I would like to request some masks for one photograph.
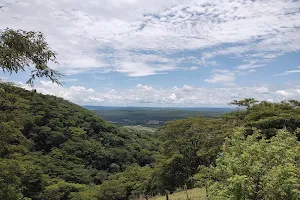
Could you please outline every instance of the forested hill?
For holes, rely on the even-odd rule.
[[[90,111],[60,98],[54,96],[38,94],[34,91],[29,91],[4,83],[0,83],[0,180],[0,199],[20,199],[25,196],[34,199],[65,199],[69,192],[77,192],[87,186],[100,184],[112,174],[118,173],[131,165],[144,166],[152,163],[158,151],[157,141],[152,133],[117,128]],[[63,190],[62,194],[57,194],[58,190]]]
[[[94,113],[62,99],[53,96],[39,94],[34,91],[28,91],[6,83],[0,83],[0,200],[114,200],[149,199],[153,196],[161,194],[165,195],[188,188],[202,187],[206,194],[202,194],[211,200],[230,199],[282,199],[296,200],[300,199],[300,170],[300,102],[294,100],[277,103],[259,102],[253,99],[247,99],[233,102],[233,104],[244,108],[226,114],[219,118],[210,118],[200,117],[170,121],[153,133],[140,129],[119,128],[105,121]]]

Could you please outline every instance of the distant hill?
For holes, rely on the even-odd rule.
[[[91,110],[176,110],[195,111],[200,111],[217,112],[217,111],[224,112],[229,112],[235,110],[235,108],[223,107],[132,107],[127,107],[109,106],[97,106],[85,105],[81,107]]]
[[[167,107],[116,107],[94,106],[83,106],[83,107],[93,111],[100,116],[109,121],[116,124],[121,125],[138,125],[154,127],[163,125],[167,121],[178,119],[184,119],[189,117],[193,117],[202,116],[212,118],[217,118],[225,114],[236,109],[231,108],[211,108],[207,107],[199,108],[189,108]]]

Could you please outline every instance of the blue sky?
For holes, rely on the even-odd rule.
[[[49,64],[66,75],[63,79],[64,85],[60,87],[46,80],[37,80],[35,87],[39,92],[59,96],[81,105],[138,106],[163,106],[196,107],[209,106],[216,107],[225,106],[234,99],[240,99],[248,97],[275,102],[287,99],[300,99],[300,2],[291,0],[234,0],[151,0],[96,0],[77,1],[73,0],[63,1],[58,0],[48,1],[33,0],[29,1],[22,0],[13,3],[9,0],[1,0],[0,5],[4,6],[0,11],[0,28],[11,28],[40,31],[44,33],[49,44],[58,54],[59,65]],[[0,80],[17,82],[20,86],[30,89],[25,83],[28,77],[28,72],[10,75],[0,72]]]

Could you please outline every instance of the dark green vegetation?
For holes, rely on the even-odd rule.
[[[93,113],[76,105],[57,97],[39,94],[6,84],[1,83],[0,96],[0,179],[0,199],[20,199],[25,196],[34,199],[66,199],[69,194],[86,189],[93,185],[99,185],[110,176],[124,170],[129,166],[144,166],[152,164],[158,151],[159,142],[153,134],[148,132],[138,132],[134,130],[118,128],[105,121]]]
[[[204,187],[209,199],[299,199],[300,173],[300,147],[299,143],[300,123],[300,103],[296,101],[288,101],[279,103],[257,102],[251,100],[237,101],[234,104],[246,107],[217,118],[198,117],[172,121],[168,122],[154,133],[139,129],[117,127],[105,121],[94,113],[62,99],[52,96],[39,94],[33,91],[29,91],[7,84],[0,83],[0,199],[15,200],[19,199],[80,200],[122,200],[135,199],[139,196],[149,196],[174,192],[186,186],[187,188]]]
[[[132,107],[111,107],[89,106],[83,106],[86,108],[93,111],[97,114],[102,117],[106,120],[111,122],[122,126],[127,125],[140,125],[150,127],[156,127],[164,125],[168,121],[180,119],[184,119],[190,117],[205,116],[203,117],[215,118],[219,117],[228,112],[232,111],[234,109],[226,108],[181,108],[183,109],[177,108],[158,108],[152,107],[154,108]]]

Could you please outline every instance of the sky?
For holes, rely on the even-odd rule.
[[[34,85],[38,92],[55,95],[81,105],[119,106],[223,107],[235,99],[252,98],[274,102],[290,99],[300,100],[300,1],[296,0],[157,0],[55,0],[48,1],[39,0],[0,0],[0,29],[6,28],[41,31],[52,49],[57,52],[59,64],[49,63],[50,67],[64,73],[63,86],[58,86],[45,79],[37,80]],[[0,71],[0,80],[5,81],[12,81],[25,88],[31,89],[25,85],[30,69],[25,72],[11,75]]]

